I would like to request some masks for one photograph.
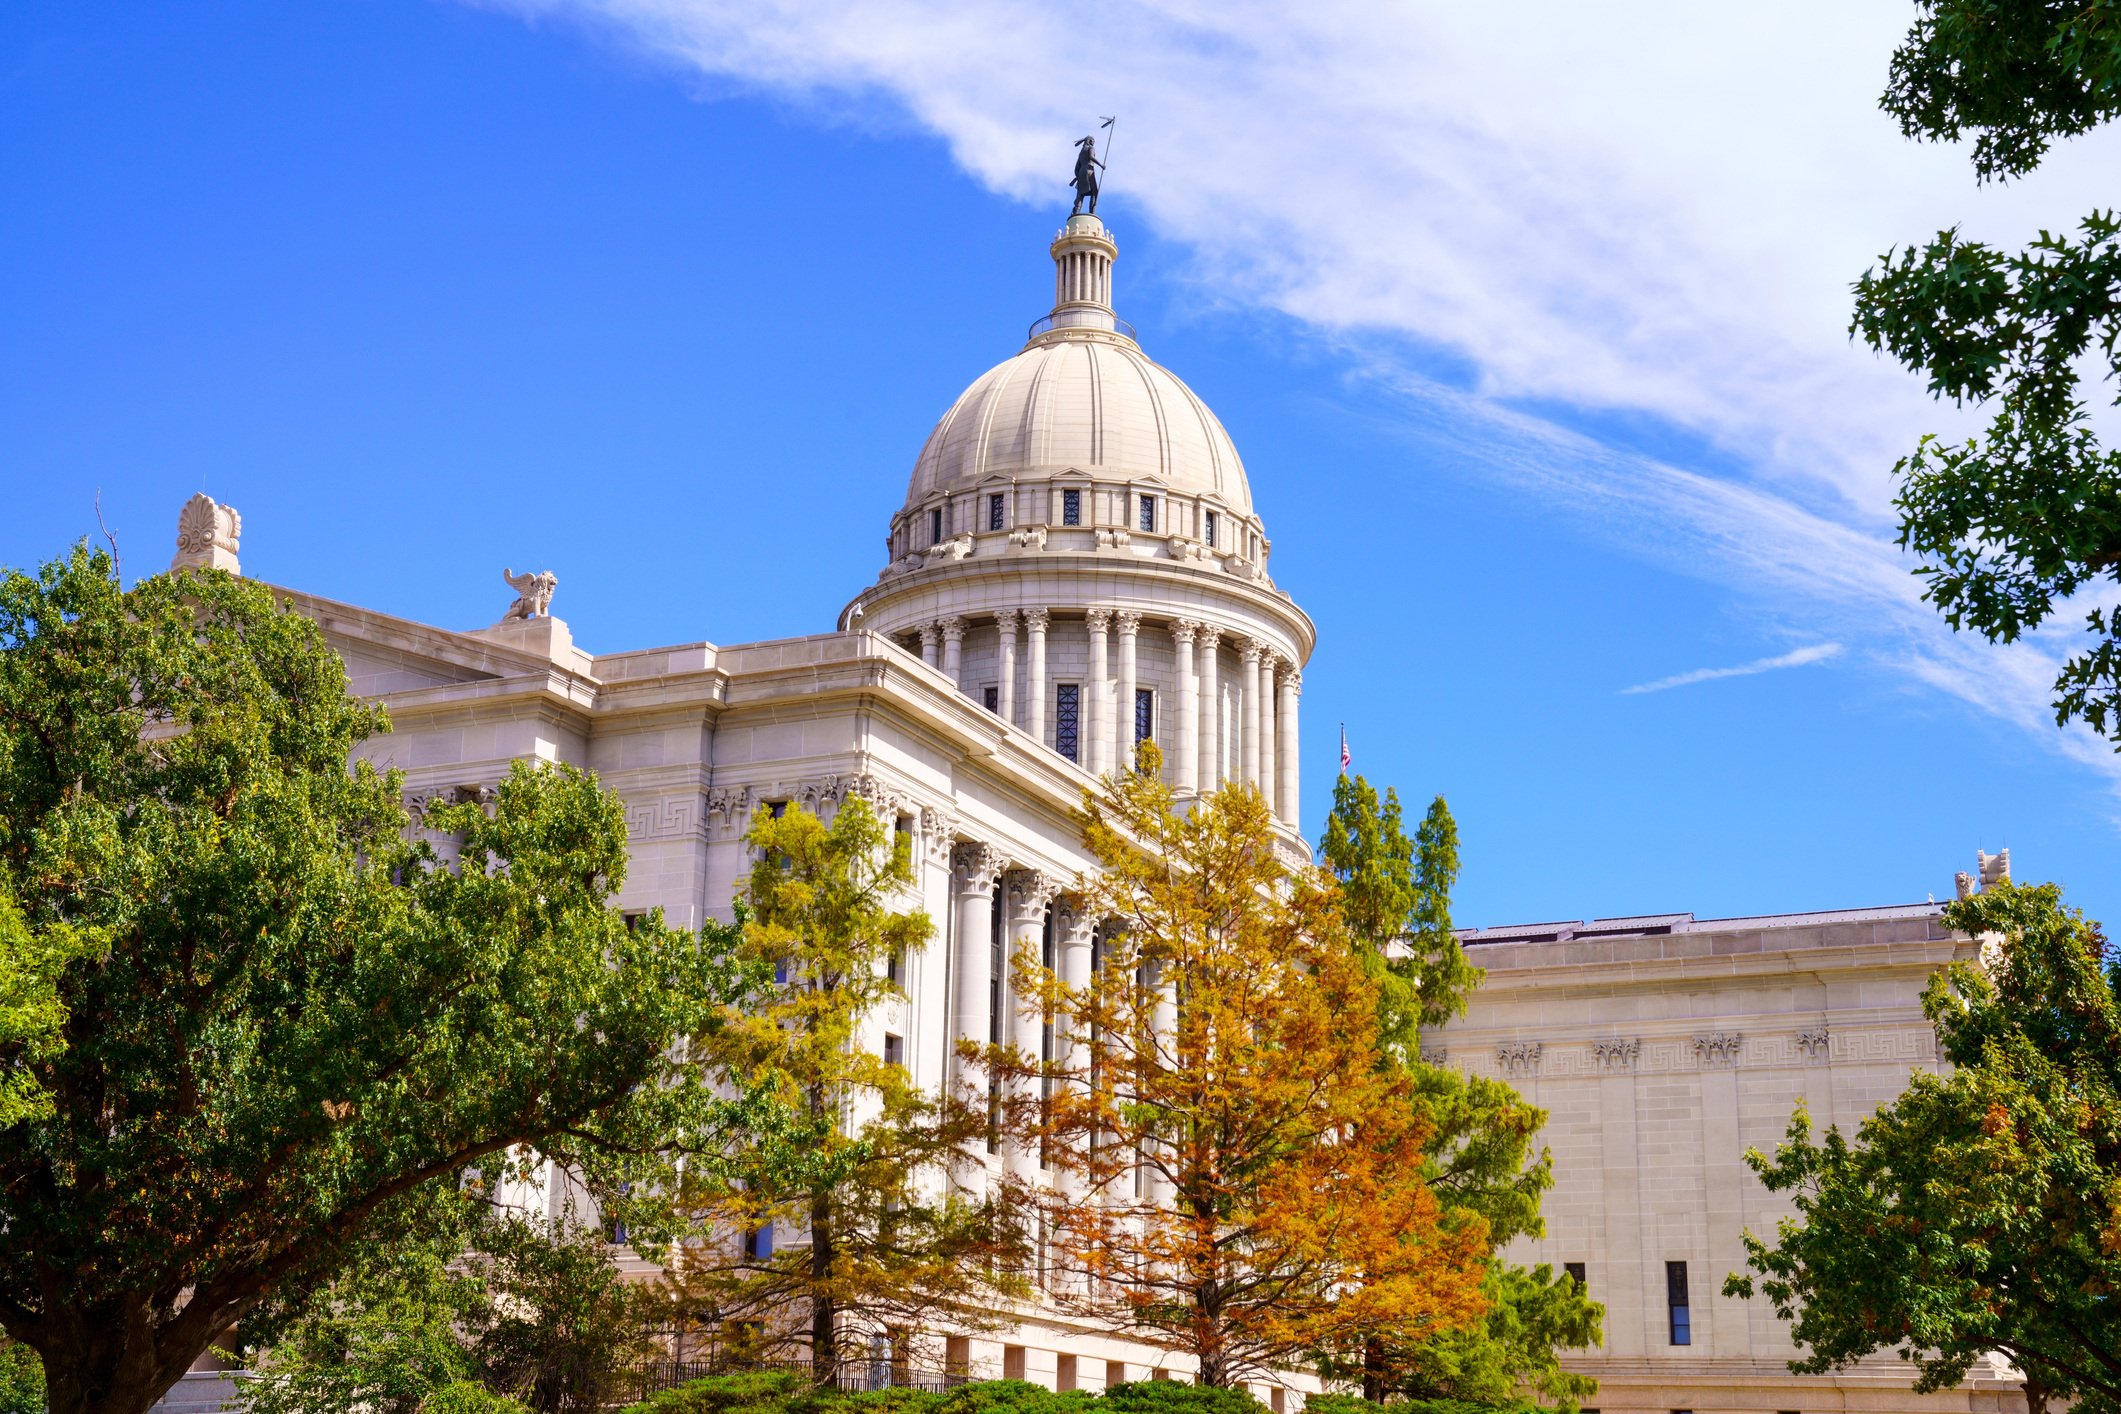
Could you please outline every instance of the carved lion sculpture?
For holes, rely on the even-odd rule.
[[[504,579],[519,596],[507,610],[502,621],[525,620],[547,614],[557,586],[556,576],[550,572],[516,574],[510,569],[504,568]]]

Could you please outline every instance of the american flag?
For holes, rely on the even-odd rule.
[[[1344,723],[1340,727],[1340,766],[1341,774],[1345,775],[1352,758],[1349,750]]]

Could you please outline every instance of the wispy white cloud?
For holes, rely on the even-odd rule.
[[[1647,683],[1634,685],[1621,690],[1623,695],[1646,694],[1710,681],[1755,675],[1828,661],[1841,655],[1844,647],[1836,642],[1806,646],[1781,655],[1759,659],[1742,665],[1696,669]]]
[[[1069,144],[1105,113],[1122,115],[1109,208],[1117,226],[1143,221],[1193,250],[1203,298],[1287,313],[1348,347],[1384,344],[1369,370],[1480,435],[1480,474],[1536,486],[1547,503],[1591,511],[1606,534],[1772,600],[1796,625],[2022,726],[2121,782],[2121,759],[2077,733],[2056,733],[2046,703],[2066,634],[1996,649],[1944,629],[1889,539],[1889,466],[1923,431],[1960,431],[1965,418],[1926,399],[1916,380],[1848,342],[1849,283],[1881,250],[1949,225],[2010,242],[2109,200],[2121,130],[2070,142],[2030,179],[1980,190],[1959,151],[1908,145],[1875,106],[1890,52],[1914,7],[1813,0],[1746,8],[1641,0],[1620,9],[1546,0],[1511,6],[1380,6],[1365,0],[1147,0],[1069,8],[1033,0],[470,0],[528,18],[585,24],[727,91],[762,92],[840,116],[867,110],[939,134],[963,168],[997,192],[1047,204],[1062,199]],[[1580,436],[1530,410],[1619,411],[1682,432],[1713,453],[1688,468]],[[1421,376],[1438,355],[1470,373],[1459,387]]]

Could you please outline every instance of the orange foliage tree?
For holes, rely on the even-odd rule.
[[[1347,934],[1331,877],[1285,855],[1259,793],[1231,785],[1180,816],[1147,745],[1140,772],[1109,781],[1084,802],[1085,841],[1104,869],[1080,884],[1090,916],[1102,918],[1094,965],[1044,969],[1035,957],[1018,956],[1019,997],[1044,1010],[1056,1037],[1047,1061],[998,1046],[984,1052],[1007,1097],[1006,1116],[1016,1142],[1037,1146],[1058,1185],[1032,1197],[1045,1210],[1047,1293],[1064,1308],[1198,1361],[1200,1383],[1225,1387],[1368,1332],[1410,1340],[1479,1320],[1487,1232],[1478,1216],[1448,1213],[1422,1179],[1430,1131],[1397,1068],[1378,1066],[1377,986]]]

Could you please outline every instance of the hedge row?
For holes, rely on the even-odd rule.
[[[942,1393],[905,1389],[850,1393],[816,1385],[793,1372],[760,1372],[704,1378],[681,1385],[628,1408],[623,1414],[1267,1414],[1265,1406],[1245,1392],[1167,1381],[1130,1382],[1099,1391],[1057,1392],[1019,1380],[973,1382]],[[1349,1395],[1315,1395],[1308,1400],[1307,1414],[1544,1414],[1530,1403],[1497,1406],[1453,1400],[1396,1401],[1383,1406]]]

